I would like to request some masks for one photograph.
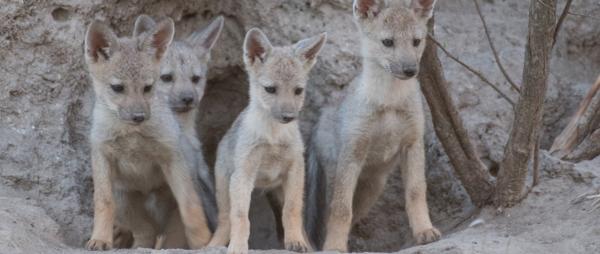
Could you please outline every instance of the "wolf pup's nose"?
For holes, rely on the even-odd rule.
[[[295,120],[295,116],[294,116],[291,114],[286,114],[282,115],[281,121],[284,123],[288,123],[294,120]]]
[[[416,75],[416,70],[411,68],[408,68],[403,70],[404,74],[408,77],[412,77]]]
[[[282,119],[284,123],[288,123],[294,120],[296,118],[292,117],[283,117],[283,119]]]
[[[186,96],[181,98],[182,102],[186,104],[186,105],[190,105],[194,100],[195,99],[191,96]]]
[[[143,113],[134,113],[132,119],[132,121],[136,123],[140,123],[144,121],[146,118],[145,119],[145,114]]]

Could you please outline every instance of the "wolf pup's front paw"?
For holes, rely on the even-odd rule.
[[[441,233],[435,228],[428,228],[430,229],[423,230],[419,232],[417,232],[414,236],[417,244],[420,245],[426,244],[437,241],[441,238]]]
[[[113,229],[113,247],[119,249],[129,248],[133,245],[134,239],[131,231],[120,228],[121,227],[114,226]]]
[[[220,239],[214,238],[208,243],[207,247],[225,247],[227,246],[227,242]]]
[[[285,243],[285,248],[289,251],[298,252],[302,252],[302,253],[310,251],[310,247],[303,241],[291,241]]]
[[[191,250],[192,249],[201,249],[205,247],[209,244],[211,238],[211,234],[203,231],[201,234],[197,235],[193,236],[195,237],[188,238],[188,244]]]
[[[86,244],[86,248],[87,250],[98,251],[108,250],[112,249],[112,243],[106,241],[94,239],[90,239]]]
[[[238,243],[230,242],[230,245],[229,243],[227,254],[247,254],[249,248],[247,243]]]
[[[344,252],[348,252],[347,249],[347,245],[341,242],[334,243],[333,241],[326,241],[323,247],[323,250],[326,251],[331,251]]]

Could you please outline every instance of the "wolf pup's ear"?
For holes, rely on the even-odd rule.
[[[383,10],[384,6],[384,2],[381,0],[354,0],[353,7],[353,11],[355,18],[360,19],[370,19],[375,17]]]
[[[325,44],[327,40],[327,36],[326,32],[321,34],[307,39],[302,40],[298,42],[294,45],[296,56],[297,54],[304,63],[305,69],[309,69],[313,66],[316,61],[317,56]]]
[[[85,41],[85,52],[86,60],[92,63],[96,63],[109,60],[116,50],[118,45],[117,38],[113,31],[108,27],[102,23],[98,21],[93,21],[88,27],[86,34]]]
[[[411,5],[410,5],[416,16],[424,19],[427,20],[431,18],[433,14],[433,10],[436,2],[436,0],[412,0]]]
[[[156,22],[150,17],[147,15],[143,14],[139,16],[138,17],[135,23],[133,33],[133,37],[137,37],[146,32],[150,31],[156,26]]]
[[[244,43],[244,61],[248,66],[252,66],[259,62],[263,64],[271,51],[273,47],[269,40],[266,36],[259,28],[253,28],[247,32]]]
[[[172,41],[174,36],[174,21],[170,18],[165,18],[156,25],[150,32],[141,34],[143,42],[143,46],[144,50],[150,50],[154,56],[156,61],[160,61],[163,57]]]
[[[224,18],[221,16],[219,16],[210,23],[209,25],[202,29],[200,29],[191,34],[185,41],[189,44],[194,48],[201,48],[205,49],[210,52],[218,38],[219,38],[223,27],[224,22]]]

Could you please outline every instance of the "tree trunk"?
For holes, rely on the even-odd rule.
[[[568,125],[554,141],[550,150],[553,155],[559,158],[574,161],[579,161],[588,159],[592,159],[600,154],[600,144],[598,141],[598,128],[600,124],[600,95],[597,90],[600,90],[600,76],[586,96],[580,104],[578,109]]]
[[[556,20],[556,0],[531,0],[529,12],[529,31],[524,63],[523,80],[520,97],[515,110],[515,117],[509,139],[505,148],[504,158],[500,165],[500,169],[496,188],[495,203],[500,206],[511,206],[517,203],[523,198],[529,163],[541,126],[544,100],[546,94],[550,52],[552,47],[552,41]]]
[[[432,118],[435,131],[445,150],[455,171],[473,202],[479,206],[485,205],[490,199],[493,189],[487,169],[480,159],[470,140],[451,98],[449,93],[441,64],[437,54],[437,49],[435,44],[431,40],[427,40],[426,48],[421,63],[421,69],[420,78],[421,89],[426,99],[432,114]],[[433,35],[433,30],[434,18],[429,21],[429,29]]]

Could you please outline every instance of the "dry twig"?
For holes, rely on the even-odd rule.
[[[573,1],[574,0],[567,0],[567,1],[564,8],[562,13],[558,20],[556,25],[554,31],[552,46],[554,47],[555,44],[557,40],[557,37],[564,21],[569,13],[569,10]]]
[[[485,33],[491,49],[496,62],[501,72],[509,83],[516,91],[520,93],[520,89],[516,84],[510,77],[504,67],[500,60],[500,58],[498,54],[494,44],[491,38],[487,24],[484,18],[477,0],[473,0],[474,3],[479,16],[482,22]]]
[[[491,82],[482,74],[478,71],[468,65],[453,55],[443,46],[432,36],[430,35],[427,37],[438,46],[448,57],[461,65],[472,73],[485,83],[491,87],[498,93],[514,108],[515,104],[512,100],[495,85]]]
[[[600,208],[600,191],[595,191],[593,192],[583,193],[571,201],[571,204],[575,205],[576,204],[580,203],[587,200],[593,200],[592,204],[590,206],[590,211],[588,212],[592,212]]]

